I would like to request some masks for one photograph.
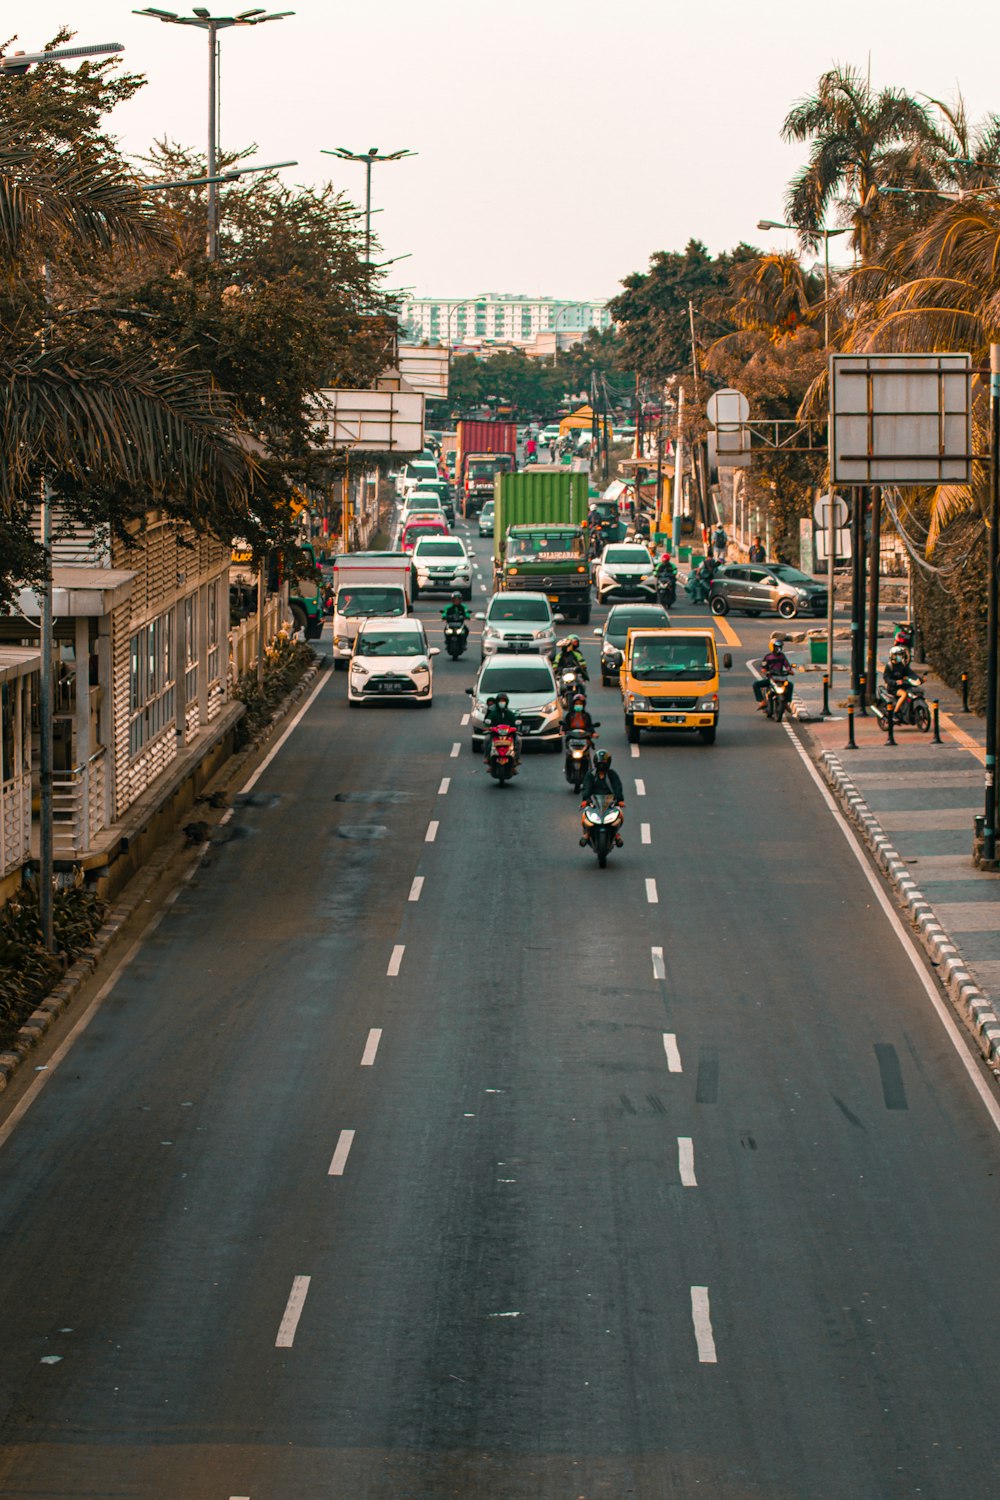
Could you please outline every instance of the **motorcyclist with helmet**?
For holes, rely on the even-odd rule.
[[[905,705],[911,683],[921,681],[912,674],[910,652],[907,646],[898,642],[891,647],[883,672],[883,679],[887,695],[894,699],[894,713],[898,717]]]
[[[454,625],[462,628],[464,637],[468,637],[468,626],[467,622],[471,616],[470,612],[465,608],[460,592],[454,592],[448,604],[442,612],[442,617],[446,626]]]
[[[792,663],[783,651],[783,638],[778,634],[773,634],[770,639],[768,651],[761,661],[761,671],[763,675],[753,683],[753,690],[760,710],[765,708],[767,691],[770,679],[775,676],[788,677],[792,675],[794,668]]]
[[[581,692],[577,692],[573,696],[572,702],[562,721],[562,728],[564,733],[582,733],[591,736],[596,726],[587,708],[585,695]]]
[[[502,726],[513,726],[516,731],[519,721],[516,712],[510,707],[508,694],[503,691],[488,699],[484,717],[484,763],[489,764],[493,729]],[[520,750],[520,738],[515,734],[515,754],[519,756]]]
[[[677,571],[669,552],[665,549],[656,566],[656,577],[658,593],[667,594],[669,603],[673,603],[676,597]]]
[[[621,780],[617,772],[612,769],[610,752],[600,749],[594,756],[592,765],[581,786],[581,846],[585,846],[588,842],[586,835],[586,825],[583,814],[591,797],[612,796],[620,808],[624,810],[624,798]],[[623,842],[620,831],[615,836],[615,844],[622,848]]]
[[[571,635],[557,645],[552,665],[556,674],[569,670],[575,670],[583,680],[590,681],[586,663],[581,651],[579,637]]]

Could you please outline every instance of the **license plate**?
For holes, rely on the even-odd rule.
[[[548,596],[549,602],[554,603],[559,603],[559,596],[554,594],[549,594]]]
[[[404,684],[396,682],[389,682],[377,685],[380,691],[390,693],[394,693],[402,691]]]
[[[686,715],[678,713],[660,714],[661,722],[668,724],[684,724]]]

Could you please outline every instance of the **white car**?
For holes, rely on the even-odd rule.
[[[538,441],[540,445],[547,446],[553,442],[559,443],[561,435],[559,424],[552,424],[543,428],[539,434]]]
[[[422,480],[436,480],[439,476],[437,464],[433,460],[421,458],[408,463],[401,477],[397,482],[397,488],[404,499],[413,491],[419,488]]]
[[[403,502],[402,507],[402,519],[403,525],[411,512],[416,511],[422,512],[431,511],[443,514],[443,505],[440,497],[436,492],[418,488],[409,494]]]
[[[650,552],[644,545],[635,543],[611,543],[604,548],[594,571],[594,579],[598,603],[605,603],[609,598],[650,600],[655,602],[657,594],[655,568]]]
[[[416,542],[412,555],[418,592],[422,594],[437,592],[460,592],[467,601],[472,598],[472,565],[464,543],[459,537],[423,537]]]
[[[348,685],[348,705],[353,708],[367,702],[405,699],[425,708],[431,706],[433,695],[432,658],[439,654],[439,648],[428,646],[423,624],[414,617],[376,617],[365,620],[358,631],[350,661]]]
[[[535,653],[551,657],[555,647],[555,622],[550,603],[546,595],[534,592],[502,591],[494,594],[485,613],[477,613],[476,618],[485,622],[482,637],[482,657],[510,653]]]
[[[537,656],[516,657],[502,656],[487,659],[481,667],[475,687],[466,690],[472,700],[470,719],[472,735],[471,748],[474,753],[482,750],[485,712],[488,698],[504,691],[508,694],[511,708],[520,721],[522,742],[541,743],[556,751],[562,744],[561,723],[563,712],[550,662]]]

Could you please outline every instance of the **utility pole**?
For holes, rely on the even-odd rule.
[[[685,459],[683,430],[684,388],[681,384],[678,389],[678,402],[677,415],[678,423],[674,473],[674,478],[671,493],[672,516],[671,535],[671,554],[676,558],[679,550],[681,529],[681,505],[683,498],[684,467]]]
[[[983,859],[991,865],[996,861],[997,827],[997,788],[996,779],[998,728],[998,662],[1000,642],[998,586],[1000,511],[1000,342],[990,345],[990,485],[990,523],[988,529],[987,660],[986,667],[984,833]]]
[[[852,492],[852,600],[851,627],[851,691],[857,695],[860,691],[860,679],[863,673],[865,631],[865,490],[857,485]]]
[[[868,629],[868,643],[866,673],[869,698],[874,694],[877,670],[879,609],[880,605],[880,542],[882,501],[881,486],[873,485],[871,491],[871,533],[869,562]]]

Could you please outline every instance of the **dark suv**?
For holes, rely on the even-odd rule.
[[[765,564],[731,564],[720,566],[710,586],[709,605],[715,615],[725,615],[732,609],[751,615],[774,612],[787,620],[799,614],[821,617],[827,615],[828,589],[800,570],[787,564],[769,563]]]

